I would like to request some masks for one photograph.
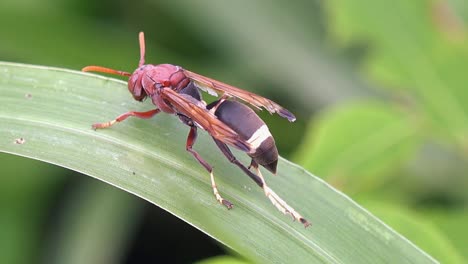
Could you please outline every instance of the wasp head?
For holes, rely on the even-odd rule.
[[[129,77],[128,84],[128,89],[129,91],[132,95],[135,100],[140,101],[144,100],[147,96],[147,94],[145,90],[142,85],[141,81],[144,73],[143,68],[146,66],[144,65],[136,69],[135,72]]]
[[[141,101],[147,97],[147,93],[143,88],[142,81],[141,83],[144,72],[144,68],[149,65],[144,65],[145,59],[145,48],[144,35],[141,31],[139,35],[140,49],[140,57],[139,66],[132,74],[127,72],[121,71],[99,66],[88,66],[83,68],[82,71],[89,72],[101,72],[105,73],[118,75],[125,76],[129,77],[128,84],[128,89],[132,95],[135,100]]]

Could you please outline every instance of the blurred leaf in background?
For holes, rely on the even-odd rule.
[[[0,187],[0,251],[1,261],[5,263],[29,263],[37,258],[40,253],[37,243],[41,240],[42,234],[40,230],[47,226],[45,219],[47,214],[46,208],[54,197],[54,192],[58,191],[63,183],[63,177],[59,176],[66,173],[66,170],[41,162],[0,153],[1,168]]]
[[[366,205],[371,200],[378,204],[368,205],[371,210],[393,204],[387,213],[376,214],[437,258],[450,262],[462,262],[468,258],[466,227],[468,172],[468,96],[467,83],[468,45],[467,41],[468,5],[465,0],[440,0],[388,1],[304,0],[287,3],[283,1],[242,1],[220,2],[205,0],[189,2],[171,1],[109,1],[5,0],[0,2],[0,60],[39,64],[78,69],[90,64],[98,64],[132,72],[138,61],[137,31],[144,30],[147,37],[147,61],[151,63],[172,63],[274,99],[295,113],[299,120],[285,129],[283,121],[262,113],[276,139],[281,155],[294,158],[312,172],[319,175]],[[0,158],[2,176],[0,180],[2,211],[0,217],[1,254],[10,263],[29,263],[45,254],[39,246],[44,241],[66,241],[66,237],[47,234],[47,221],[69,221],[70,208],[86,208],[90,200],[69,198],[70,180],[93,182],[77,184],[85,193],[89,192],[106,207],[106,195],[113,197],[112,191],[91,187],[96,182],[63,169],[2,154]],[[154,244],[154,233],[146,231],[157,223],[164,223],[162,230],[180,229],[183,223],[152,207],[120,221],[110,215],[123,215],[127,212],[137,212],[144,206],[137,200],[123,194],[118,200],[125,204],[121,212],[110,211],[104,224],[125,229],[120,235],[129,239],[135,234],[135,241],[147,239]],[[420,234],[411,234],[394,220],[397,216],[414,218],[414,226],[424,219]],[[141,256],[155,257],[137,243],[129,245],[122,262]],[[209,255],[222,254],[223,248],[213,246],[206,251],[187,259],[194,261]],[[96,204],[82,221],[92,221]],[[204,235],[195,230],[186,230],[187,234]],[[429,246],[440,243],[447,245],[438,249]],[[119,243],[114,250],[119,251],[125,246]],[[427,227],[429,233],[438,235],[423,236]],[[145,222],[146,229],[137,225]],[[427,244],[418,244],[423,239]]]
[[[362,101],[351,104],[344,104],[320,115],[320,119],[312,123],[310,129],[312,135],[307,139],[312,141],[304,143],[297,154],[297,160],[303,165],[316,171],[331,183],[348,192],[361,192],[385,181],[386,177],[392,177],[401,165],[409,156],[414,155],[415,149],[418,145],[417,133],[420,125],[403,111],[395,108],[390,104],[382,102]],[[379,178],[374,175],[381,175]]]
[[[355,41],[367,41],[370,48],[364,66],[368,78],[388,89],[389,93],[397,93],[408,100],[410,111],[418,112],[427,124],[426,135],[431,136],[440,136],[442,140],[452,140],[455,146],[461,146],[466,152],[468,124],[468,92],[465,88],[468,78],[462,69],[467,66],[468,56],[467,37],[463,21],[455,11],[456,6],[452,6],[450,1],[429,1],[425,0],[409,1],[394,1],[390,2],[365,0],[359,1],[328,1],[328,9],[330,16],[333,35],[340,44],[351,43]]]
[[[361,62],[361,76],[380,89],[381,102],[362,100],[327,109],[312,120],[303,144],[296,154],[295,159],[366,205],[373,201],[368,208],[393,227],[444,263],[464,263],[468,253],[466,249],[467,239],[463,242],[441,223],[465,212],[467,207],[468,169],[468,91],[466,87],[468,76],[464,71],[468,66],[468,50],[466,14],[467,8],[466,1],[384,1],[362,0],[356,1],[334,0],[326,2],[325,7],[330,27],[330,40],[338,47],[363,46],[367,47]],[[440,207],[446,208],[445,214],[437,214],[437,220],[433,220],[429,211],[440,211]],[[465,225],[453,220],[452,229],[466,230]],[[388,202],[404,206],[387,206]]]

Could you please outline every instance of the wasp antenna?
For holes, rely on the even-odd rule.
[[[140,54],[140,56],[139,67],[143,65],[144,65],[145,61],[145,45],[144,32],[140,32],[139,35]]]
[[[116,70],[104,67],[98,66],[87,66],[82,69],[83,72],[100,72],[105,73],[118,75],[125,76],[131,76],[131,73]]]

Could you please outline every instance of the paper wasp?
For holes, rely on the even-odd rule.
[[[265,194],[276,207],[284,214],[289,214],[307,227],[310,223],[305,219],[268,187],[259,169],[259,164],[275,174],[277,169],[278,153],[274,140],[267,126],[252,109],[242,103],[235,100],[236,98],[249,104],[258,109],[264,108],[272,114],[276,113],[292,122],[296,119],[293,114],[273,101],[258,95],[229,85],[170,64],[161,64],[157,65],[145,64],[145,46],[144,35],[141,31],[139,35],[140,53],[140,59],[138,67],[133,73],[119,71],[99,66],[87,66],[81,70],[87,72],[92,71],[120,75],[129,77],[128,88],[134,99],[140,101],[148,97],[157,108],[146,112],[127,112],[108,122],[93,124],[94,129],[106,128],[131,116],[147,119],[152,117],[160,112],[177,115],[182,122],[191,128],[186,143],[186,150],[192,154],[195,158],[210,174],[213,191],[218,202],[230,209],[233,205],[221,196],[216,185],[213,172],[213,167],[201,157],[199,153],[193,149],[197,136],[197,129],[201,128],[210,134],[218,147],[230,162],[236,165],[262,188]],[[232,146],[244,152],[252,158],[250,165],[247,167],[238,161],[227,145]],[[222,94],[219,99],[207,105],[202,99],[200,90],[205,91],[212,95]],[[256,175],[249,169],[255,169]]]

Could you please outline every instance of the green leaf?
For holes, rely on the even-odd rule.
[[[417,132],[419,128],[416,122],[411,123],[410,119],[406,117],[405,112],[394,108],[389,104],[370,101],[362,101],[343,105],[322,113],[316,121],[312,122],[305,139],[296,156],[296,160],[306,168],[324,177],[329,182],[343,190],[351,192],[370,188],[385,181],[392,172],[397,170],[415,150],[418,145]]]
[[[392,90],[404,94],[415,102],[414,108],[415,112],[421,112],[431,125],[430,129],[426,129],[426,133],[430,134],[435,132],[447,134],[457,143],[467,146],[468,122],[468,90],[466,86],[468,79],[466,72],[468,64],[468,33],[462,21],[455,12],[456,8],[447,1],[415,0],[411,1],[405,0],[388,1],[382,0],[359,0],[355,1],[339,0],[326,1],[334,35],[338,40],[345,43],[354,42],[365,42],[370,48],[365,68],[372,78]]]
[[[0,63],[0,151],[33,158],[75,170],[96,178],[136,195],[163,208],[235,250],[251,261],[266,263],[314,263],[318,262],[339,263],[375,263],[392,261],[398,263],[435,263],[433,259],[345,196],[300,167],[280,158],[277,177],[265,173],[266,180],[274,190],[314,224],[307,229],[278,212],[254,183],[221,155],[205,132],[201,134],[195,147],[205,159],[213,165],[218,187],[222,195],[236,205],[230,212],[217,203],[213,195],[208,174],[185,150],[185,140],[188,129],[173,116],[161,114],[150,120],[130,119],[106,130],[92,131],[90,124],[109,120],[128,110],[144,111],[155,107],[148,101],[143,104],[133,101],[127,91],[125,82],[68,70],[8,63]],[[246,154],[234,151],[241,162],[247,163]]]
[[[444,234],[449,237],[452,243],[458,250],[462,254],[465,259],[468,259],[468,230],[466,227],[466,223],[468,223],[468,208],[453,208],[455,209],[438,208],[424,211],[426,217],[435,223]]]
[[[371,197],[366,200],[360,199],[367,208],[404,235],[409,239],[434,256],[442,263],[467,263],[448,238],[435,226],[427,219],[409,210],[390,204],[379,202],[375,202]]]
[[[251,262],[247,262],[243,260],[229,256],[217,256],[219,257],[215,257],[196,262],[196,264],[248,264]]]

